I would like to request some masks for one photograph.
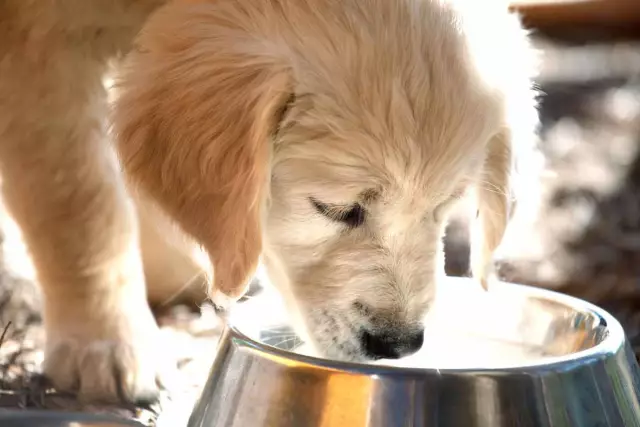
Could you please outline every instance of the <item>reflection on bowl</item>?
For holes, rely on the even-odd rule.
[[[277,297],[259,296],[238,307],[224,335],[208,382],[190,420],[189,427],[301,426],[352,427],[437,426],[441,427],[562,426],[640,426],[640,372],[619,323],[605,311],[583,301],[549,291],[503,283],[496,284],[487,293],[469,279],[448,278],[438,291],[438,298],[426,321],[425,344],[421,351],[405,359],[365,364],[346,363],[313,357],[312,352],[295,334]]]

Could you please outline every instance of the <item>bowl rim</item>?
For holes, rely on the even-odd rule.
[[[542,297],[578,310],[590,313],[605,321],[607,334],[599,344],[572,354],[545,358],[539,362],[530,362],[519,365],[507,365],[503,367],[496,367],[426,368],[371,364],[328,359],[291,352],[256,340],[248,336],[233,321],[232,315],[226,326],[226,332],[220,337],[220,344],[228,336],[235,345],[247,348],[251,351],[280,364],[288,364],[295,363],[296,367],[330,370],[348,373],[378,375],[431,375],[435,376],[465,374],[497,374],[516,373],[525,374],[531,372],[566,370],[571,368],[597,362],[618,352],[626,345],[626,337],[623,329],[618,320],[604,309],[586,301],[563,293],[538,287],[502,281],[495,281],[492,286],[509,288],[525,295]],[[447,279],[456,282],[467,282],[474,279],[462,277],[447,277]]]

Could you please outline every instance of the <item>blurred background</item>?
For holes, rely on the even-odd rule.
[[[498,272],[505,280],[555,289],[593,302],[612,312],[623,324],[638,356],[640,348],[640,2],[633,0],[528,0],[513,2],[512,7],[522,13],[524,21],[532,32],[534,44],[541,52],[542,67],[538,82],[541,93],[540,115],[541,119],[539,146],[541,157],[524,161],[544,162],[539,178],[540,188],[525,193],[498,257]],[[450,226],[446,241],[448,274],[465,275],[468,271],[467,211],[462,206]]]
[[[531,163],[544,160],[539,189],[528,194],[510,228],[498,259],[500,276],[505,280],[556,289],[593,302],[607,309],[622,322],[638,355],[640,348],[640,0],[528,0],[512,2],[511,7],[522,14],[525,24],[531,29],[535,46],[542,52],[542,69],[538,82],[541,92],[540,158],[531,157]],[[2,250],[0,260],[0,407],[72,407],[71,401],[38,385],[28,373],[37,371],[41,359],[42,331],[40,327],[39,297],[28,258],[17,229],[8,217],[2,216]],[[196,316],[177,310],[160,319],[168,343],[183,350],[180,366],[185,375],[193,375],[195,383],[202,380],[209,366],[219,331],[214,315],[209,312]],[[468,275],[468,252],[467,211],[464,204],[454,216],[446,238],[447,272],[453,275]],[[158,410],[146,408],[119,408],[148,424],[152,425]],[[198,354],[207,356],[196,364]]]

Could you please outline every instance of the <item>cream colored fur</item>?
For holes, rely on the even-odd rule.
[[[113,117],[117,151],[135,192],[128,191],[109,147],[103,121],[107,99],[99,81],[110,59],[129,49],[133,36],[159,2],[115,0],[101,3],[67,0],[52,2],[9,0],[0,5],[0,156],[7,200],[26,237],[44,290],[47,334],[47,373],[60,388],[78,388],[84,398],[137,398],[154,389],[156,327],[145,300],[144,275],[151,300],[163,301],[201,267],[210,274],[210,296],[220,304],[240,297],[261,258],[298,322],[299,330],[321,354],[345,360],[368,360],[362,345],[362,331],[394,337],[399,342],[418,333],[435,295],[436,279],[441,270],[441,238],[449,207],[466,191],[477,193],[479,212],[473,263],[479,279],[486,280],[493,251],[500,243],[512,209],[514,152],[532,143],[536,118],[531,81],[533,65],[524,33],[504,5],[470,0],[180,0],[162,7],[147,21],[121,75]],[[355,227],[330,219],[318,209],[320,205],[361,206],[364,220]],[[195,243],[208,254],[209,262],[201,263]],[[334,207],[324,213],[344,213],[344,208]]]
[[[110,61],[130,48],[131,41],[150,12],[163,2],[119,0],[102,1],[66,0],[43,2],[36,0],[5,0],[0,3],[0,164],[5,202],[20,228],[30,250],[44,294],[44,318],[47,337],[45,371],[59,388],[79,391],[81,397],[90,400],[136,399],[151,396],[156,390],[156,375],[160,368],[158,355],[166,354],[154,347],[157,327],[148,306],[139,239],[140,230],[134,205],[125,188],[117,160],[107,138],[108,105],[103,80]],[[164,277],[156,269],[164,264],[147,265],[147,275],[152,277],[149,295],[151,301],[161,303],[176,292],[176,283],[160,280]],[[152,251],[145,251],[145,260],[167,256],[173,249],[160,243],[145,239]],[[176,265],[185,277],[170,279],[184,281],[196,272],[193,266]],[[143,236],[152,235],[148,227],[142,226]]]

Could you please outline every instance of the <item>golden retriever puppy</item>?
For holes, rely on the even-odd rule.
[[[524,32],[503,3],[429,0],[188,0],[171,2],[152,16],[142,30],[120,78],[119,93],[113,117],[118,150],[124,169],[133,182],[209,254],[212,270],[210,296],[221,305],[240,297],[261,258],[274,285],[282,292],[303,336],[322,356],[355,361],[396,358],[415,352],[423,343],[423,320],[435,297],[436,279],[441,270],[441,239],[448,210],[469,189],[477,194],[479,213],[472,269],[485,285],[492,254],[501,241],[513,207],[513,174],[516,147],[532,145],[537,117],[531,81],[533,64]]]
[[[479,211],[473,263],[476,276],[485,281],[492,253],[501,241],[512,208],[513,168],[516,148],[531,145],[536,119],[528,44],[516,18],[507,14],[506,5],[468,0],[176,0],[162,7],[146,24],[123,72],[113,117],[120,165],[111,149],[105,120],[109,102],[102,81],[110,60],[130,50],[133,38],[162,0],[57,1],[5,0],[0,3],[0,163],[5,201],[25,236],[42,286],[47,343],[44,370],[58,388],[78,391],[87,400],[141,399],[153,394],[162,365],[156,327],[147,302],[163,303],[202,268],[210,273],[210,297],[222,307],[241,296],[260,259],[287,302],[301,333],[323,356],[362,361],[406,355],[422,346],[422,320],[433,300],[442,253],[440,241],[449,207],[467,190],[477,194]],[[127,187],[120,170],[122,165],[134,187]]]

